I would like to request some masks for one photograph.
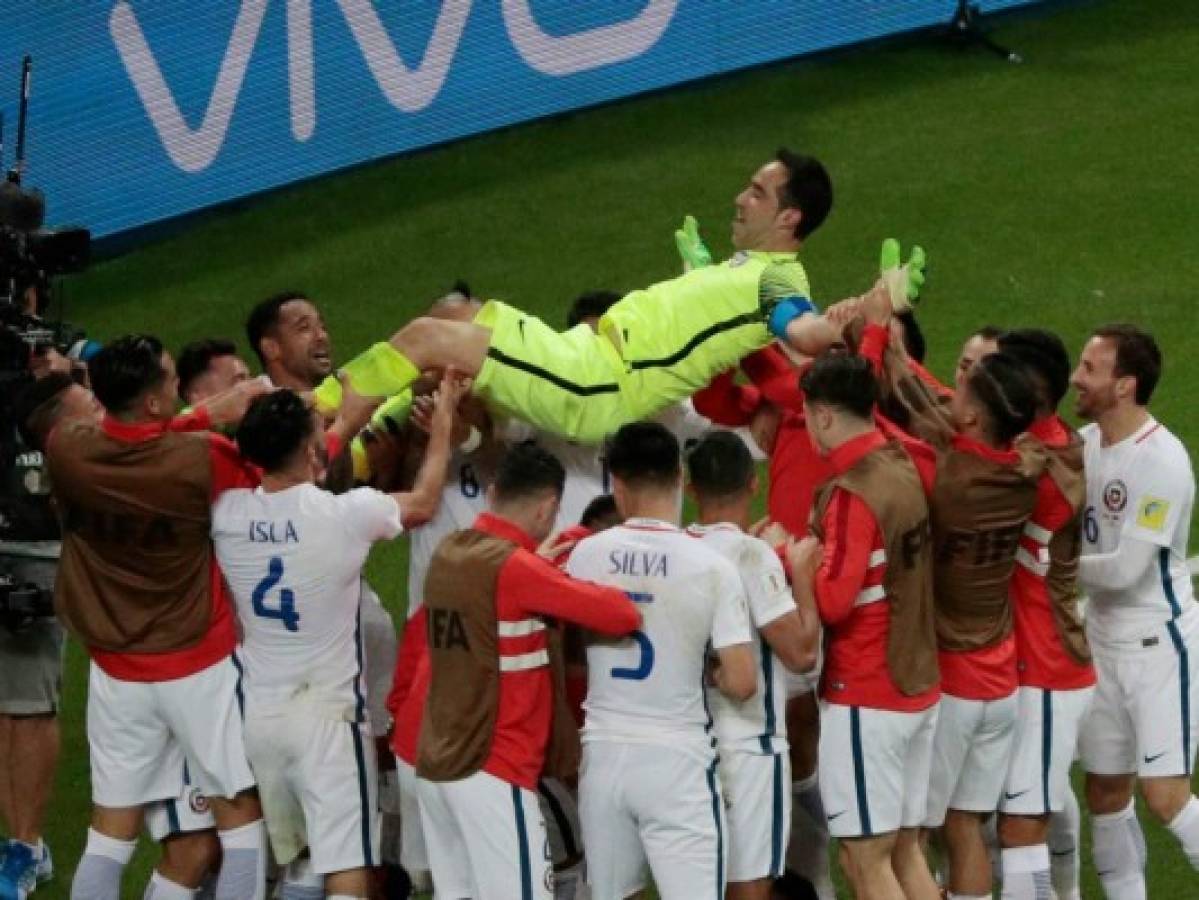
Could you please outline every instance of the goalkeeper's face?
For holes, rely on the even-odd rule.
[[[799,215],[799,210],[782,206],[780,200],[788,179],[788,171],[781,162],[771,161],[755,172],[747,185],[735,199],[735,214],[732,224],[732,243],[736,250],[785,250],[794,247],[794,231]]]

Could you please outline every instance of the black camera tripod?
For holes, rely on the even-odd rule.
[[[958,0],[954,15],[948,27],[946,35],[950,42],[964,49],[979,46],[1003,58],[1010,63],[1017,64],[1023,62],[1023,58],[1017,53],[997,43],[980,26],[981,13],[977,4],[972,4],[967,0]]]

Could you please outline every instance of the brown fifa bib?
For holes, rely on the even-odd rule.
[[[878,407],[880,412],[905,431],[937,448],[947,447],[955,430],[947,399],[940,395],[914,372],[904,357],[889,344],[883,352],[877,380],[879,391]],[[859,315],[849,322],[842,331],[843,340],[853,353],[858,351],[866,324],[865,318]]]
[[[1078,575],[1083,512],[1086,500],[1083,442],[1072,429],[1068,445],[1061,447],[1044,445],[1031,436],[1021,437],[1020,446],[1036,446],[1045,456],[1047,473],[1074,511],[1071,520],[1053,534],[1048,544],[1049,566],[1045,579],[1057,634],[1064,649],[1073,661],[1081,665],[1091,662],[1091,655],[1079,609]]]
[[[836,489],[845,490],[860,498],[871,511],[882,532],[886,556],[886,567],[883,585],[890,612],[887,654],[888,668],[892,679],[903,695],[916,696],[937,685],[939,677],[935,628],[932,576],[932,555],[928,506],[918,472],[903,448],[894,441],[868,453],[846,472],[828,481],[819,489],[813,508],[813,523],[820,523]]]
[[[431,559],[424,588],[428,650],[430,658],[430,683],[422,718],[416,765],[418,776],[438,782],[459,780],[479,771],[490,755],[499,703],[500,676],[496,606],[496,590],[500,570],[517,547],[510,541],[471,528],[453,533],[443,540]],[[561,640],[555,628],[546,629],[555,704],[546,755],[546,774],[570,774],[577,770],[579,755],[578,734],[565,699]]]
[[[1020,464],[1000,462],[951,447],[939,454],[937,474],[931,506],[934,544],[934,583],[938,642],[942,649],[957,651],[976,650],[996,645],[1011,633],[1013,620],[1008,587],[1023,531],[1035,506],[1037,479],[1044,466],[1044,456],[1033,447],[1022,445]]]
[[[208,433],[170,433],[133,443],[113,439],[94,423],[66,422],[53,431],[46,456],[62,530],[62,551],[55,593],[56,612],[63,623],[87,648],[124,653],[161,653],[192,647],[205,636],[212,617],[210,516],[213,487]]]

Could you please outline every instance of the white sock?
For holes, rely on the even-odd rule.
[[[1185,854],[1194,869],[1199,870],[1199,799],[1192,796],[1180,812],[1168,825],[1169,829],[1179,841]]]
[[[136,848],[136,841],[122,841],[102,834],[89,827],[85,852],[76,869],[71,888],[71,900],[119,900],[122,872]]]
[[[1110,900],[1146,900],[1146,887],[1144,875],[1145,850],[1144,839],[1135,812],[1135,804],[1131,801],[1125,809],[1116,813],[1093,815],[1092,822],[1094,864],[1106,897]]]
[[[215,894],[217,900],[265,900],[266,836],[264,821],[260,819],[237,828],[218,832],[223,854],[222,863]]]
[[[1050,861],[1048,845],[1044,844],[1013,848],[1005,848],[1001,851],[1002,867],[1002,900],[1051,900]]]
[[[1058,900],[1081,900],[1079,885],[1080,863],[1078,850],[1080,838],[1081,818],[1077,797],[1071,789],[1067,794],[1063,811],[1051,814],[1048,841],[1052,884]]]
[[[825,813],[819,790],[819,777],[817,772],[804,779],[793,782],[792,826],[787,856],[787,864],[790,869],[810,882],[821,900],[835,900],[835,890],[832,882],[829,865],[829,848],[830,840]]]
[[[154,871],[150,881],[143,896],[143,900],[193,900],[195,893],[193,889],[187,888],[161,875],[158,871]]]

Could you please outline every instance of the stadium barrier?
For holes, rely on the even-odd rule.
[[[954,0],[524,0],[205,0],[94,0],[82,3],[9,3],[0,26],[0,103],[12,134],[20,59],[27,52],[35,58],[27,182],[41,186],[50,200],[49,221],[87,224],[97,236],[110,235],[364,162],[526,121],[746,67],[949,22]],[[983,0],[984,13],[1038,0]]]

